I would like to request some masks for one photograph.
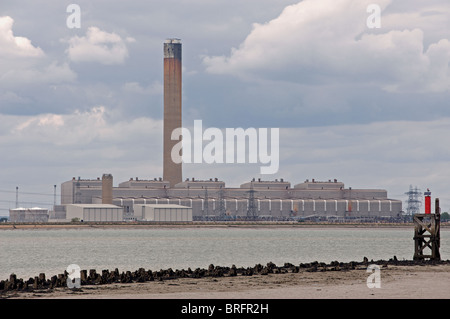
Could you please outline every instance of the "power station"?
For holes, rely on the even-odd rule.
[[[120,216],[124,220],[144,220],[149,217],[155,220],[161,216],[168,216],[175,211],[183,211],[183,216],[190,216],[192,220],[274,219],[280,220],[296,218],[324,218],[331,219],[354,218],[397,218],[402,216],[402,201],[388,198],[386,189],[359,189],[345,188],[344,184],[336,179],[325,181],[308,180],[294,185],[282,179],[267,181],[255,179],[233,188],[227,187],[224,182],[212,177],[208,180],[182,179],[182,163],[175,163],[172,159],[172,149],[178,141],[172,140],[171,135],[174,129],[182,127],[182,45],[180,39],[169,39],[164,42],[164,92],[163,177],[147,180],[136,177],[119,183],[117,187],[113,187],[113,176],[105,173],[102,178],[88,179],[74,178],[61,184],[61,205],[55,207],[53,219],[67,219],[67,210],[70,216],[88,216],[92,220],[97,220],[94,213],[102,214],[101,205],[105,206],[116,221],[119,215],[112,206],[119,207],[122,212]],[[163,204],[173,211],[160,212]],[[190,209],[187,213],[184,208]]]

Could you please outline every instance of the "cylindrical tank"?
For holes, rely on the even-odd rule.
[[[426,192],[424,192],[425,198],[425,214],[431,214],[431,193],[428,188]]]

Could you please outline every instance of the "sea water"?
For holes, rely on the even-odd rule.
[[[336,260],[341,262],[362,261],[365,256],[370,260],[397,258],[411,260],[414,253],[414,228],[291,228],[271,227],[265,228],[217,227],[154,228],[138,229],[129,227],[117,229],[111,228],[67,229],[14,229],[0,231],[0,280],[6,280],[12,272],[19,278],[27,279],[44,273],[48,276],[56,275],[64,272],[69,265],[76,264],[82,269],[95,269],[99,272],[104,269],[124,271],[132,271],[142,268],[155,271],[162,269],[185,269],[206,268],[210,265],[245,267],[272,262],[278,265],[288,262],[296,265],[316,261],[329,263]],[[441,228],[441,259],[450,259],[450,230]]]

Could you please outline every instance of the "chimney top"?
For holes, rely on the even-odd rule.
[[[181,39],[175,38],[170,38],[166,39],[164,43],[173,44],[177,43],[181,43]]]

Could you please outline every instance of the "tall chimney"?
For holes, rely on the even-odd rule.
[[[113,196],[112,197],[113,187],[113,176],[110,174],[103,174],[102,179],[102,204],[112,204]]]
[[[164,121],[163,142],[164,146],[163,155],[163,180],[169,182],[171,187],[178,183],[182,182],[182,164],[173,162],[171,155],[172,149],[179,141],[175,140],[171,140],[171,135],[174,129],[182,128],[182,47],[180,39],[167,39],[164,43]]]

